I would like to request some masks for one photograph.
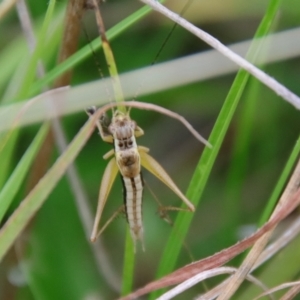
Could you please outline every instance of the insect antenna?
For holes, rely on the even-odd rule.
[[[174,23],[171,29],[164,40],[156,54],[153,60],[150,65],[151,66],[152,66],[157,63],[158,59],[160,56],[163,50],[170,39],[171,37],[178,25],[177,23]],[[185,4],[180,13],[179,16],[183,16],[184,14],[193,2],[195,0],[188,0]],[[135,95],[132,100],[133,101],[135,101],[137,98],[140,90],[143,84],[143,81],[139,86],[137,91]],[[132,107],[129,107],[128,111],[130,114]]]
[[[87,31],[83,21],[82,22],[82,29],[86,38],[88,42],[89,47],[91,51],[94,62],[95,66],[96,65],[100,78],[103,79],[105,78],[102,68],[98,59],[97,58],[97,53],[93,47],[90,36],[89,35]],[[98,8],[93,4],[93,0],[87,0],[85,3],[85,9],[92,10],[94,10]],[[107,85],[105,85],[105,90],[109,103],[113,103],[113,100],[110,92]],[[94,106],[86,109],[86,111],[89,116],[91,116],[92,112],[92,109],[95,113],[95,108]],[[112,116],[114,115],[115,108],[113,107],[111,108]]]
[[[158,60],[158,59],[166,45],[170,39],[171,37],[178,25],[177,23],[174,23],[171,29],[167,35],[167,36],[164,40],[164,41],[158,51],[151,64],[152,65],[156,64]],[[190,6],[194,0],[188,0],[182,9],[179,15],[181,18]]]

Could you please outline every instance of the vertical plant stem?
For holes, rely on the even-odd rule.
[[[80,131],[69,145],[67,149],[56,161],[52,167],[30,192],[10,217],[0,231],[0,262],[17,237],[24,229],[36,212],[46,200],[49,194],[53,189],[65,172],[70,163],[74,160],[82,148],[93,131],[96,118],[87,121]]]
[[[58,63],[62,62],[76,51],[77,47],[78,39],[80,31],[80,21],[83,13],[84,1],[86,0],[70,0],[67,7],[65,19],[65,24],[64,31],[61,48],[58,60]],[[32,170],[28,183],[27,189],[31,190],[32,188],[45,173],[47,169],[49,161],[51,155],[54,142],[53,134],[51,130],[50,130],[38,154],[34,164]],[[57,80],[54,85],[54,87],[59,87],[67,85],[70,83],[71,75],[71,71],[69,70],[61,75]]]
[[[80,21],[83,13],[84,3],[85,0],[70,0],[67,7],[65,19],[65,24],[63,37],[58,62],[59,63],[63,61],[73,54],[76,50],[80,31]],[[53,135],[52,131],[50,130],[41,149],[38,154],[29,179],[28,186],[28,190],[32,190],[31,189],[45,173],[48,165],[54,142]],[[53,87],[59,87],[69,85],[71,77],[71,71],[69,70],[60,76],[55,83]]]
[[[58,59],[58,64],[64,61],[69,57],[76,52],[77,48],[80,31],[81,23],[81,19],[84,12],[84,6],[85,0],[69,0],[67,7],[65,18],[64,33],[63,32],[62,42]],[[55,88],[67,85],[69,85],[71,79],[72,73],[70,69],[62,74],[57,80],[54,85]]]
[[[15,196],[18,191],[20,186],[25,178],[32,161],[34,160],[35,155],[44,139],[49,128],[49,123],[45,123],[41,128],[19,162],[17,166],[12,173],[4,186],[0,192],[0,223],[12,202]]]
[[[3,0],[0,4],[0,20],[9,12],[12,7],[16,4],[17,0]]]
[[[245,278],[249,273],[265,247],[275,228],[274,228],[261,237],[255,244],[237,271],[230,279],[226,288],[222,293],[216,300],[225,300],[230,299],[232,295],[233,295]],[[286,205],[299,189],[300,175],[300,159],[297,165],[275,209],[270,219],[272,219],[281,208],[282,206]]]
[[[91,209],[89,206],[88,198],[84,189],[76,168],[74,164],[71,164],[67,171],[67,178],[70,184],[74,197],[77,208],[86,236],[89,236],[92,228],[92,218],[93,220]],[[120,280],[113,270],[106,252],[100,240],[95,243],[90,243],[90,246],[93,252],[99,273],[103,275],[109,285],[115,290],[119,292]],[[50,145],[50,137],[52,142],[52,133],[60,153],[63,153],[67,147],[68,142],[59,119],[55,117],[51,122],[52,131],[50,133],[48,129],[47,137],[49,142],[44,144],[46,147],[45,151],[40,151],[47,157],[52,153]],[[36,42],[30,16],[24,1],[20,0],[17,4],[19,16],[28,43],[31,51],[34,51]],[[76,44],[74,44],[75,39],[70,39],[70,34],[65,33],[64,36],[68,38],[63,42],[67,44],[61,50],[61,58],[69,53],[76,51]],[[71,5],[68,9],[73,13],[67,15],[68,17],[66,22],[67,26],[77,14],[83,13]],[[65,73],[61,78],[59,78],[56,84],[65,84],[71,77],[71,72],[69,70],[67,77]],[[44,77],[45,71],[43,64],[40,62],[38,66],[38,77]],[[73,29],[78,36],[81,22],[76,22],[77,26]],[[50,109],[53,109],[53,104],[49,102],[48,104]],[[66,32],[70,32],[70,28],[68,27]]]
[[[259,227],[263,225],[268,219],[270,216],[283,189],[286,182],[287,182],[289,174],[290,174],[293,167],[294,166],[298,156],[299,156],[300,150],[300,135],[297,140],[290,156],[284,168],[273,192],[267,204],[259,222]]]
[[[214,163],[218,154],[226,133],[246,84],[250,74],[244,70],[240,70],[237,75],[233,83],[220,112],[209,139],[210,144],[214,145],[212,149],[206,147],[202,155],[191,180],[186,194],[188,199],[189,199],[197,206],[200,201],[203,192]],[[159,278],[173,270],[177,261],[182,244],[192,220],[193,216],[190,214],[179,214],[176,219],[173,230],[166,244],[156,276]],[[266,13],[258,28],[254,38],[260,37],[268,33],[273,20],[276,14],[280,0],[272,0],[270,3]],[[253,60],[258,53],[257,44],[253,44],[248,51],[247,58]],[[161,292],[156,292],[151,295],[151,299],[155,299]],[[180,235],[180,241],[178,238]]]
[[[107,38],[106,34],[103,20],[101,15],[100,8],[97,1],[93,0],[93,5],[95,8],[95,14],[98,27],[99,34],[102,42],[102,45],[107,64],[112,81],[114,92],[115,99],[117,103],[124,102],[123,92],[122,89],[113,53]],[[135,254],[133,248],[131,237],[127,229],[125,250],[123,268],[122,293],[128,293],[131,291],[133,284],[134,256]],[[118,105],[117,108],[119,111],[126,112],[126,108],[122,105]]]
[[[237,124],[239,124],[235,129],[234,145],[232,151],[232,157],[227,176],[225,193],[222,203],[223,208],[226,212],[224,215],[228,217],[227,221],[223,222],[227,224],[220,232],[220,236],[226,236],[231,235],[232,242],[234,242],[236,233],[235,229],[240,222],[240,201],[242,193],[243,184],[248,167],[251,160],[249,149],[250,140],[256,111],[257,101],[259,97],[259,93],[261,86],[259,82],[253,77],[249,79],[247,98],[243,100],[242,109],[238,118]]]
[[[126,228],[126,233],[125,252],[124,259],[123,274],[122,279],[123,277],[121,292],[122,290],[122,295],[126,295],[132,291],[133,283],[133,278],[135,262],[135,256],[133,255],[134,251],[134,245],[131,236],[130,231],[128,225]]]
[[[232,51],[211,35],[197,27],[173,12],[155,0],[139,0],[146,4],[147,4],[160,13],[164,15],[195,35],[217,50],[222,54],[237,64],[264,84],[284,99],[292,104],[298,109],[300,109],[300,98],[295,94],[289,90],[283,85],[259,69],[247,60],[238,55]]]
[[[111,77],[114,91],[114,94],[116,102],[123,102],[124,98],[122,89],[121,84],[118,73],[117,68],[114,57],[113,52],[107,39],[103,20],[101,15],[100,8],[96,0],[93,0],[93,3],[96,9],[95,10],[96,19],[98,27],[99,34],[102,41],[102,45],[107,64],[108,69]],[[118,105],[118,110],[124,112],[125,114],[126,110],[125,107],[120,105],[119,107]]]

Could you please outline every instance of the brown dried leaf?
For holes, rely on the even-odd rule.
[[[255,233],[242,241],[224,250],[213,255],[183,267],[160,279],[152,282],[130,294],[124,297],[120,298],[120,300],[124,300],[135,299],[143,295],[151,292],[155,290],[177,284],[199,273],[209,269],[216,268],[221,266],[248,248],[254,244],[258,239],[275,226],[298,206],[300,201],[300,190],[298,190],[276,213],[270,221],[268,222]]]
[[[268,291],[261,294],[252,300],[256,300],[262,297],[270,294],[283,289],[290,287],[294,287],[296,286],[299,290],[300,286],[300,281],[295,281],[297,282],[291,282],[282,284],[277,286],[273,288]]]
[[[183,292],[193,286],[206,279],[220,275],[225,274],[233,274],[235,273],[237,269],[232,267],[221,267],[202,272],[190,278],[182,283],[178,285],[174,288],[170,290],[158,298],[156,299],[159,300],[168,300],[173,298],[177,295]],[[257,285],[263,289],[266,293],[269,290],[264,284],[253,276],[248,274],[246,278],[249,281]],[[269,298],[273,299],[273,296]]]

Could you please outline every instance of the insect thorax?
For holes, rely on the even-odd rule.
[[[110,131],[113,137],[114,141],[115,154],[118,166],[122,175],[128,177],[133,177],[137,176],[140,172],[140,156],[137,147],[135,136],[135,131],[137,126],[135,122],[131,120],[129,116],[124,114],[120,112],[116,112],[109,127],[109,131]]]

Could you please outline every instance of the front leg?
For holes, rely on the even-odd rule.
[[[110,118],[108,117],[106,113],[104,114],[102,114],[96,124],[97,124],[98,129],[102,140],[108,143],[113,143],[113,137],[109,130],[109,126],[111,122]],[[86,109],[86,113],[87,113],[89,117],[93,116],[97,109],[95,106],[93,106]]]
[[[105,205],[113,183],[114,182],[118,172],[118,169],[117,164],[115,158],[112,158],[109,162],[104,172],[101,183],[100,188],[98,200],[97,210],[91,237],[91,241],[94,242],[97,238],[99,234],[98,228],[99,226],[103,210]]]

